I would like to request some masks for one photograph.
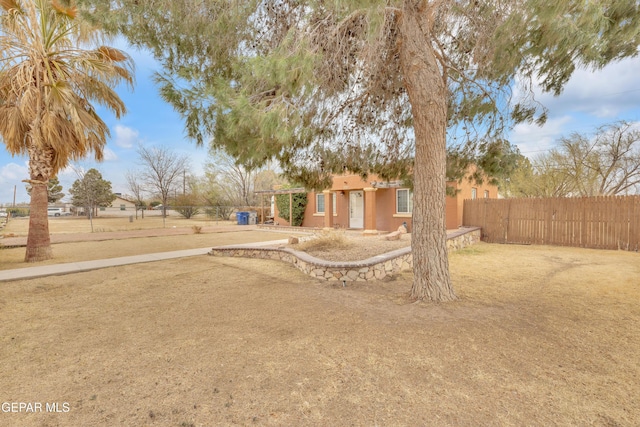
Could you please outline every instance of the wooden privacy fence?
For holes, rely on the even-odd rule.
[[[607,249],[618,249],[638,251],[640,244],[640,196],[609,196],[605,197],[490,199],[464,200],[463,222],[464,226],[478,226],[482,228],[482,240],[494,243],[540,244]]]

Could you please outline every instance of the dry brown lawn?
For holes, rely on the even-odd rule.
[[[131,230],[153,229],[167,227],[191,227],[195,225],[200,226],[227,225],[235,224],[235,222],[227,221],[214,221],[202,216],[190,219],[186,219],[173,213],[168,216],[164,224],[161,216],[157,213],[153,212],[154,216],[146,215],[143,220],[139,212],[139,218],[130,223],[128,217],[103,217],[99,216],[93,219],[94,232],[100,233]],[[91,233],[91,222],[85,217],[70,217],[49,217],[49,229],[51,234],[84,233]],[[10,236],[27,236],[29,222],[28,218],[15,218],[10,220],[6,227],[1,233]]]
[[[95,238],[101,241],[89,241],[56,243],[52,244],[54,258],[36,265],[44,265],[101,259],[160,252],[263,241],[285,239],[289,236],[299,236],[302,234],[291,231],[286,232],[260,231],[236,226],[234,222],[222,221],[208,221],[201,219],[167,218],[167,227],[162,228],[161,218],[146,218],[130,224],[127,218],[96,218],[94,225],[95,232],[91,234],[87,218],[71,218],[64,217],[50,219],[51,235],[65,235],[82,233],[87,239]],[[363,237],[360,232],[332,231],[328,232],[304,233],[303,243],[288,246],[294,249],[307,252],[316,257],[331,261],[352,261],[364,259],[410,245],[411,236],[407,234],[397,241],[386,241],[383,236]],[[24,262],[25,247],[2,247],[0,239],[0,270],[27,268],[34,265]],[[169,236],[124,238],[123,232],[131,230],[164,230],[177,227],[190,234]],[[4,234],[8,236],[26,236],[28,232],[28,220],[18,219],[11,221]],[[195,234],[193,227],[206,226],[202,234]],[[236,230],[230,233],[220,231]]]
[[[115,268],[37,280],[0,283],[0,401],[42,403],[69,403],[69,412],[0,413],[0,426],[178,426],[257,425],[292,426],[551,426],[638,426],[640,420],[640,259],[637,253],[560,248],[480,244],[450,256],[452,273],[459,302],[437,305],[409,302],[410,273],[388,281],[349,284],[346,288],[312,280],[290,265],[274,261],[222,258],[206,256]]]
[[[94,241],[84,241],[52,244],[54,259],[37,263],[38,266],[54,264],[94,260],[161,252],[210,247],[215,246],[286,239],[286,234],[262,231],[256,231],[235,226],[235,223],[227,221],[211,221],[199,218],[187,220],[183,218],[171,217],[166,218],[166,227],[163,227],[162,218],[156,216],[129,222],[128,218],[117,218],[99,217],[94,219],[94,233],[91,233],[89,222],[86,218],[67,217],[53,218],[49,220],[50,231],[51,235],[66,235],[73,234],[106,240]],[[24,263],[25,247],[4,247],[0,246],[0,270],[27,268],[35,264]],[[165,230],[177,227],[190,234],[152,237],[138,237],[126,239],[122,232],[133,230]],[[3,234],[9,236],[26,236],[28,232],[28,219],[21,218],[10,221]],[[206,226],[206,232],[195,234],[193,226]],[[234,232],[220,232],[234,229]]]
[[[235,232],[217,232],[213,233],[135,238],[115,240],[90,241],[52,244],[53,259],[35,264],[36,266],[112,258],[162,252],[211,247],[222,245],[278,240],[285,239],[286,235],[270,232],[253,231],[247,232],[239,231]],[[34,264],[24,262],[25,250],[24,246],[14,248],[0,248],[0,270],[34,267]]]

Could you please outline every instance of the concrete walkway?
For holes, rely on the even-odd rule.
[[[212,247],[140,255],[88,261],[48,265],[8,270],[0,270],[0,282],[25,279],[29,279],[68,274],[118,266],[159,261],[178,258],[205,255],[211,251]],[[234,245],[234,247],[256,247],[286,244],[287,239],[252,243],[240,245]]]

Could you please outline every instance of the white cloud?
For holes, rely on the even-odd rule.
[[[113,161],[118,159],[118,157],[114,151],[110,149],[105,147],[103,151],[105,161]]]
[[[120,125],[116,125],[114,131],[115,129],[115,144],[120,147],[130,149],[138,141],[139,131]]]
[[[29,172],[26,163],[22,165],[12,162],[7,164],[6,164],[0,168],[0,204],[9,204],[13,202],[14,198],[14,188],[16,192],[15,196],[17,202],[28,200],[25,188],[25,184],[21,181],[29,178]]]
[[[612,121],[619,116],[637,108],[640,104],[640,75],[637,71],[640,67],[640,58],[632,58],[610,64],[601,70],[590,70],[580,69],[576,70],[560,96],[556,97],[548,93],[542,94],[542,90],[536,89],[539,101],[548,108],[551,116],[558,116],[578,112],[600,119],[608,119]]]
[[[58,177],[64,176],[74,180],[80,178],[90,169],[94,167],[95,162],[90,160],[86,160],[76,161],[72,163],[58,173]]]
[[[534,124],[519,124],[515,126],[509,136],[510,141],[518,146],[523,154],[531,158],[554,147],[560,137],[569,135],[574,132],[592,134],[599,126],[620,120],[637,121],[640,117],[640,73],[636,73],[640,66],[640,58],[630,58],[609,65],[601,70],[590,70],[580,69],[576,70],[560,95],[556,97],[548,93],[543,93],[538,84],[533,89],[537,100],[548,109],[548,120],[542,128]],[[522,87],[516,86],[513,91],[516,99],[521,95]]]
[[[557,139],[565,133],[566,126],[571,124],[572,120],[571,116],[565,116],[555,119],[549,119],[542,127],[535,124],[522,123],[515,126],[512,131],[509,138],[510,142],[517,145],[523,155],[530,157],[535,157],[538,153],[546,151],[553,147]]]
[[[14,163],[10,163],[0,168],[0,183],[6,183],[12,181],[20,181],[24,179],[28,179],[29,175],[28,167],[26,165],[21,165]]]
[[[58,172],[58,177],[63,176],[77,176],[76,169],[74,166],[70,165],[68,165],[68,166]]]

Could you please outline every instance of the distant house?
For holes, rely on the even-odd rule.
[[[335,175],[330,189],[320,192],[309,192],[302,227],[335,227],[351,229],[361,229],[366,234],[376,234],[382,231],[394,231],[406,221],[410,231],[412,227],[413,191],[398,181],[384,182],[371,175],[366,182],[359,175]],[[446,229],[456,229],[462,225],[462,213],[464,199],[487,198],[498,198],[498,190],[496,186],[485,183],[481,185],[464,180],[460,183],[448,181],[447,185],[454,188],[457,192],[455,196],[446,196]],[[274,213],[275,221],[282,225],[288,225],[287,219],[280,218],[276,208]]]
[[[136,206],[135,202],[129,200],[120,194],[115,193],[116,199],[112,202],[110,207],[119,209],[121,211],[131,211],[135,212]]]

